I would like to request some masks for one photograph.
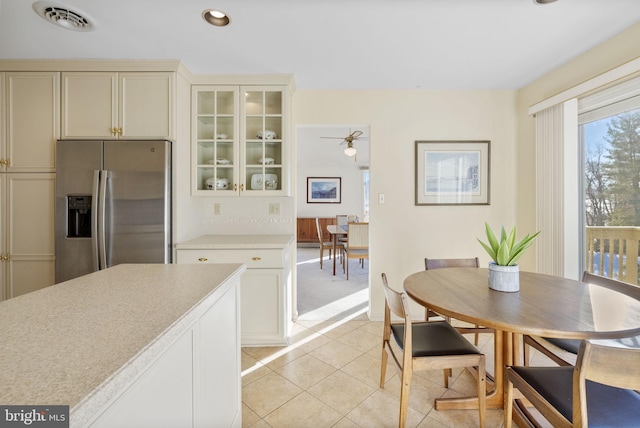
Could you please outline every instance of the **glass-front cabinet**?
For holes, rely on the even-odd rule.
[[[286,93],[284,88],[267,86],[194,86],[192,95],[194,140],[193,147],[193,195],[216,196],[286,195],[288,184],[288,176],[286,150],[287,132],[286,113]]]

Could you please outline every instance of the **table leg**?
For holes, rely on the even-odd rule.
[[[498,330],[494,330],[494,387],[493,391],[489,392],[486,397],[486,409],[503,409],[503,404],[505,363],[510,362],[513,357],[513,341],[511,333]],[[478,409],[478,401],[477,397],[465,397],[463,398],[440,398],[435,400],[435,410],[460,409]]]

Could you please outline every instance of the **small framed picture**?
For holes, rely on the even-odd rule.
[[[415,205],[489,205],[490,179],[490,141],[416,141],[415,151]]]
[[[307,203],[341,203],[341,177],[307,177]]]

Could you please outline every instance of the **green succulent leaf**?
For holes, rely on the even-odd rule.
[[[517,261],[533,243],[534,239],[542,232],[539,231],[532,235],[527,235],[516,243],[516,238],[517,234],[515,225],[508,234],[502,225],[500,235],[500,240],[498,240],[495,234],[489,225],[485,222],[485,228],[488,244],[483,242],[479,238],[478,241],[496,264],[503,266],[508,266],[515,265]]]

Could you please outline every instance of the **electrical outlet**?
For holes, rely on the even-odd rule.
[[[272,215],[280,215],[280,204],[278,203],[270,203],[269,206],[269,214]]]
[[[214,215],[220,215],[221,213],[221,203],[214,203]]]

